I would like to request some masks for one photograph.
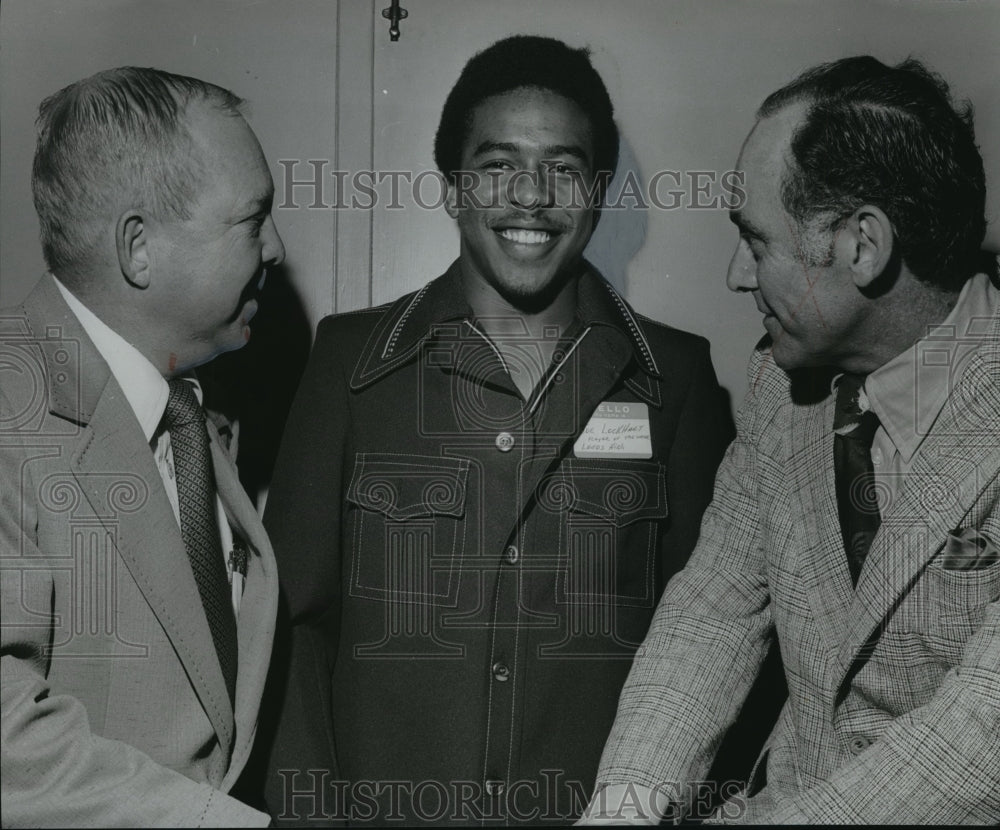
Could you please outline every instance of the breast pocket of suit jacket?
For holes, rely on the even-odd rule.
[[[469,465],[467,460],[403,454],[357,453],[351,482],[347,492],[349,530],[352,550],[351,595],[388,602],[454,606],[458,589],[458,572],[464,552],[466,496]]]
[[[922,638],[928,648],[944,657],[952,666],[960,661],[966,642],[982,625],[986,614],[987,606],[1000,600],[1000,560],[994,542],[992,551],[981,551],[979,538],[950,534],[944,548],[928,564],[915,592],[915,606],[922,608],[919,620]]]
[[[655,562],[659,539],[668,517],[665,466],[655,461],[566,459],[558,470],[540,484],[539,502],[557,523],[560,570],[556,582],[556,602],[569,604],[608,602],[621,606],[652,607],[656,600]]]
[[[944,544],[927,563],[889,620],[884,639],[900,643],[899,647],[907,650],[924,649],[943,670],[952,667],[961,662],[968,640],[982,627],[989,605],[1000,600],[1000,552],[991,538],[972,528],[949,533]]]

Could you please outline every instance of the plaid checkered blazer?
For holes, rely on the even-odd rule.
[[[812,392],[774,365],[766,345],[757,349],[750,364],[750,390],[738,420],[738,433],[718,473],[713,503],[704,516],[700,541],[687,567],[669,584],[621,696],[616,720],[602,757],[597,785],[631,783],[673,790],[680,810],[690,809],[691,783],[704,778],[727,729],[735,720],[773,638],[777,638],[790,694],[745,789],[723,806],[717,820],[777,823],[997,823],[1000,819],[1000,561],[990,556],[967,569],[956,569],[946,554],[956,538],[1000,542],[1000,317],[987,322],[938,419],[924,441],[894,501],[887,507],[855,590],[851,585],[838,519],[832,459],[833,394],[813,375]]]

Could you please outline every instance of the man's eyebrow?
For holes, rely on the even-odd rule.
[[[259,193],[248,200],[247,205],[249,212],[253,214],[270,212],[273,204],[274,192],[273,188],[267,191]]]
[[[485,153],[496,152],[514,153],[518,151],[517,145],[509,142],[503,142],[487,141],[478,145],[475,149],[473,155],[478,156]]]
[[[233,217],[233,221],[237,223],[243,223],[251,221],[264,221],[266,216],[272,212],[274,190],[266,192],[261,192],[252,196],[240,205]]]
[[[578,145],[549,145],[542,148],[543,155],[547,157],[553,157],[570,155],[588,162],[589,158],[585,149]],[[508,142],[486,141],[477,146],[474,151],[473,156],[494,152],[500,152],[514,154],[522,150],[516,143]]]
[[[552,145],[544,148],[544,152],[546,156],[574,156],[584,161],[589,161],[589,156],[585,149],[578,145]]]
[[[756,226],[745,217],[739,209],[734,211],[730,211],[729,216],[730,221],[742,232],[761,239],[765,238],[763,231]]]

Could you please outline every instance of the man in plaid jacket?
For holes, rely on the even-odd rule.
[[[955,110],[945,84],[913,60],[891,68],[868,56],[818,66],[767,98],[739,155],[748,198],[731,216],[741,235],[728,273],[729,288],[752,293],[768,333],[750,360],[750,387],[691,561],[668,586],[620,698],[617,717],[603,754],[588,820],[643,823],[696,813],[706,772],[729,726],[734,723],[771,642],[777,641],[790,694],[748,783],[730,787],[716,821],[779,823],[997,823],[1000,818],[1000,308],[995,262],[979,274],[986,184],[969,113]],[[871,426],[853,488],[840,444],[867,421]],[[854,380],[861,393],[842,394]]]

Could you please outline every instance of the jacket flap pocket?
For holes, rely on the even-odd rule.
[[[564,474],[561,485],[567,489],[563,496],[566,506],[571,512],[603,520],[620,528],[638,521],[653,521],[667,518],[668,512],[664,464],[633,460],[617,462],[566,459],[563,470]]]
[[[372,453],[357,453],[353,477],[347,492],[347,499],[362,508],[381,513],[393,521],[403,521],[419,517],[446,516],[461,518],[464,514],[469,461],[465,460],[426,456]]]

